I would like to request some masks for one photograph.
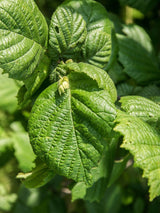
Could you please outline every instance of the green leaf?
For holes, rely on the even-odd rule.
[[[35,154],[33,152],[32,148],[30,144],[29,139],[27,132],[25,132],[22,126],[19,122],[15,122],[11,124],[11,127],[13,131],[11,134],[11,140],[13,141],[13,145],[15,152],[14,154],[19,164],[19,168],[24,172],[30,172],[35,165],[34,162],[35,158]]]
[[[126,155],[123,159],[117,160],[114,162],[113,168],[110,179],[108,184],[108,188],[109,187],[121,176],[124,171],[126,167],[126,165],[129,159],[130,159],[130,155]]]
[[[146,1],[138,0],[120,0],[121,3],[127,5],[125,4],[129,5],[129,6],[137,9],[144,13],[146,13],[154,8],[155,6],[159,1],[160,0],[153,0],[155,1],[151,0],[144,0]]]
[[[114,132],[111,137],[109,144],[109,146],[105,147],[102,157],[98,165],[98,167],[92,169],[91,174],[92,172],[93,180],[94,184],[90,187],[89,187],[83,182],[79,183],[79,182],[73,187],[72,192],[72,201],[76,200],[77,199],[82,199],[87,200],[91,202],[95,201],[99,202],[102,198],[107,188],[108,183],[110,179],[110,177],[112,170],[114,161],[115,153],[119,136],[118,134]],[[78,192],[79,188],[81,193]]]
[[[63,175],[76,181],[83,182],[87,185],[91,185],[93,177],[90,172],[92,168],[97,166],[98,162],[101,158],[104,148],[107,144],[114,124],[113,122],[115,118],[116,112],[115,107],[108,91],[104,89],[93,91],[88,91],[83,89],[72,87],[72,82],[62,81],[62,84],[56,83],[52,84],[44,91],[41,94],[36,101],[31,113],[31,117],[29,121],[29,131],[31,142],[35,152],[41,159],[45,163],[58,174]],[[93,76],[97,77],[96,69],[92,70],[93,66],[87,65],[85,72],[91,73],[87,68],[91,69]],[[69,89],[65,89],[61,95],[59,93],[59,87],[67,83],[69,84]],[[97,79],[105,88],[105,81],[107,85],[107,79],[103,78],[104,79]],[[85,64],[81,63],[81,70],[85,69]],[[72,76],[70,72],[69,78]],[[93,81],[91,77],[90,81]]]
[[[92,32],[88,34],[83,47],[83,55],[85,62],[89,63],[98,67],[102,68],[106,67],[107,64],[110,58],[111,52],[111,35],[103,32],[96,31],[92,31]],[[94,44],[93,42],[94,40]]]
[[[50,61],[48,57],[46,55],[42,60],[40,64],[37,67],[32,75],[26,80],[24,80],[25,85],[23,85],[20,89],[18,93],[18,102],[19,104],[22,108],[28,104],[31,100],[31,98],[40,87],[48,75],[48,71],[50,63]]]
[[[130,115],[139,117],[140,118],[145,121],[152,121],[157,122],[160,117],[160,106],[152,101],[146,98],[145,98],[138,96],[125,96],[127,97],[122,97],[120,101],[122,103],[121,108],[125,111]]]
[[[133,26],[131,26],[124,30],[126,31],[128,36],[121,35],[117,35],[119,46],[119,59],[122,64],[124,67],[124,72],[130,76],[132,78],[138,83],[147,83],[148,81],[155,80],[159,79],[159,74],[160,72],[158,67],[158,63],[154,54],[153,48],[151,44],[150,40],[148,36],[142,28]]]
[[[111,34],[112,24],[113,23],[109,20],[107,11],[106,10],[100,3],[92,0],[67,0],[61,5],[65,5],[70,7],[77,11],[80,15],[81,14],[86,23],[87,31],[88,33],[97,30],[95,31],[100,31],[105,32],[109,34]]]
[[[155,96],[160,96],[160,88],[157,86],[153,84],[149,85],[145,87],[138,93],[137,94],[137,95],[142,96],[148,98],[153,98]]]
[[[86,24],[82,16],[75,11],[71,8],[65,7],[59,7],[53,14],[51,21],[50,27],[49,34],[50,37],[49,42],[52,48],[52,52],[51,54],[52,58],[56,61],[59,58],[63,58],[67,59],[77,57],[78,52],[84,41],[85,40],[87,31],[86,30]]]
[[[0,109],[1,109],[10,113],[16,112],[15,111],[17,108],[17,101],[16,97],[19,87],[15,80],[9,79],[8,76],[4,75],[1,74],[1,71],[0,74],[0,101],[1,99],[0,104]]]
[[[111,67],[108,73],[111,78],[116,85],[118,82],[119,82],[127,79],[126,75],[123,71],[123,69],[121,65],[116,61]]]
[[[46,164],[39,162],[41,163],[37,163],[36,166],[32,171],[33,172],[25,173],[19,173],[17,176],[18,179],[19,177],[22,181],[22,182],[26,187],[31,188],[37,188],[42,186],[49,182],[54,176],[54,175],[53,171],[50,171],[47,166]]]
[[[159,164],[160,160],[160,148],[159,150],[160,142],[160,136],[156,130],[148,124],[140,119],[140,118],[125,114],[120,111],[119,110],[116,120],[117,124],[114,130],[120,132],[124,137],[123,142],[124,143],[120,146],[128,150],[133,154],[134,158],[135,164],[142,169],[143,169],[143,176],[147,178],[148,178],[148,183],[150,187],[150,200],[152,201],[156,196],[160,195],[160,189],[159,178],[160,168]]]
[[[117,94],[115,86],[113,82],[107,73],[103,70],[95,66],[84,63],[80,62],[82,63],[69,63],[65,65],[69,72],[72,72],[70,76],[70,80],[72,81],[72,87],[83,89],[87,89],[89,84],[91,83],[91,81],[87,79],[86,81],[83,81],[84,76],[79,76],[78,73],[83,73],[89,77],[89,78],[94,80],[97,83],[98,87],[98,88],[103,89],[108,91],[111,97],[113,102],[115,102],[117,99]],[[92,87],[91,85],[92,90],[94,90],[93,81],[92,82]],[[77,80],[76,77],[77,75],[78,77],[77,76]]]
[[[83,199],[85,197],[86,193],[86,188],[87,188],[85,183],[83,182],[78,182],[72,189],[72,202],[78,199]]]
[[[117,90],[118,96],[121,96],[119,97],[129,95],[134,95],[138,94],[142,91],[142,87],[138,86],[134,86],[131,84],[124,82],[126,83],[121,83],[117,85]]]
[[[47,45],[48,29],[45,19],[34,2],[33,0],[28,0],[24,2],[23,0],[1,0],[0,3],[0,66],[4,71],[5,73],[9,73],[9,77],[20,80],[23,80],[29,77],[33,72],[39,62],[40,59],[44,52]]]

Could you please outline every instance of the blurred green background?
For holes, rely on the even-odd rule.
[[[68,188],[70,182],[63,177],[57,176],[46,185],[38,189],[27,189],[16,176],[21,169],[29,171],[32,166],[30,162],[34,159],[34,155],[30,147],[27,132],[27,122],[29,114],[29,111],[25,110],[19,110],[16,97],[21,84],[18,82],[7,78],[7,75],[0,75],[0,159],[0,213],[84,213],[156,213],[160,212],[160,197],[156,198],[153,202],[149,202],[149,198],[147,180],[143,179],[141,170],[132,166],[132,165],[126,168],[118,180],[107,189],[103,199],[99,202],[91,203],[87,201],[79,200],[71,203],[71,192]],[[116,31],[121,31],[119,23],[135,23],[143,27],[149,35],[152,41],[156,54],[160,59],[160,1],[156,0],[146,1],[145,5],[141,4],[142,0],[137,1],[117,0],[98,0],[102,3],[109,13],[113,21],[115,21]],[[39,8],[45,16],[48,23],[54,11],[63,1],[61,0],[35,0]],[[136,2],[141,2],[138,4],[133,4]]]

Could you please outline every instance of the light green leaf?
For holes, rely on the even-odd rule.
[[[138,0],[120,0],[121,3],[127,5],[125,4],[129,5],[129,6],[137,9],[144,13],[148,12],[148,11],[153,9],[155,5],[160,1],[158,0],[153,0],[155,1],[151,0],[144,0],[146,1]]]
[[[98,67],[102,68],[106,67],[111,55],[111,35],[103,32],[96,31],[92,31],[92,32],[88,34],[83,47],[83,55],[85,62],[89,63]],[[94,40],[94,44],[93,42]]]
[[[159,77],[159,73],[160,73],[157,60],[154,54],[153,48],[152,46],[149,38],[145,31],[140,28],[133,26],[131,26],[124,30],[126,31],[128,36],[121,35],[117,35],[119,46],[119,59],[122,64],[124,67],[124,72],[139,83],[145,83],[152,80],[157,80]],[[137,39],[136,37],[137,34]]]
[[[36,101],[33,107],[30,120],[29,121],[29,131],[31,142],[35,152],[49,167],[49,168],[55,170],[59,174],[80,182],[84,182],[89,186],[92,182],[91,168],[98,166],[98,162],[101,158],[104,148],[107,144],[113,127],[116,112],[115,107],[108,91],[104,89],[93,91],[88,91],[83,89],[72,87],[72,82],[68,81],[70,89],[67,89],[60,95],[58,91],[59,84],[55,83],[50,86],[44,91],[41,94]],[[95,80],[97,75],[95,71],[91,69],[93,76],[95,72]],[[83,72],[87,74],[87,69]],[[89,64],[88,67],[93,68]],[[70,80],[71,73],[70,72],[69,78]],[[89,81],[93,81],[91,77]],[[105,77],[102,81],[105,82]]]
[[[77,11],[80,15],[81,14],[86,23],[87,31],[87,32],[91,32],[95,30],[97,31],[101,31],[111,34],[112,24],[113,23],[109,20],[107,11],[106,10],[100,3],[92,0],[67,0],[61,5],[65,5],[70,7]]]
[[[15,111],[17,108],[17,100],[16,98],[19,87],[15,80],[9,79],[8,76],[4,75],[1,74],[1,71],[0,74],[0,101],[1,99],[0,104],[0,109],[4,110],[10,113],[16,112]]]
[[[65,7],[59,7],[53,14],[51,21],[49,35],[50,37],[49,42],[52,48],[52,52],[51,54],[52,58],[56,61],[60,58],[70,59],[71,58],[78,57],[77,54],[79,55],[78,51],[80,51],[80,47],[81,47],[86,37],[87,30],[86,29],[86,24],[82,16],[76,12],[76,11],[71,8]]]
[[[12,211],[10,210],[12,209],[14,204],[17,199],[17,195],[15,193],[11,193],[9,194],[6,189],[4,185],[0,184],[0,210],[4,212],[8,211]]]
[[[72,202],[78,199],[83,199],[85,197],[86,193],[86,188],[87,188],[85,183],[83,182],[78,182],[72,189]]]
[[[17,176],[17,178],[21,179],[23,184],[27,187],[30,188],[37,188],[42,186],[49,182],[54,176],[54,172],[49,170],[46,164],[45,164],[41,162],[40,163],[36,163],[36,166],[31,172],[27,173],[19,173]]]
[[[152,121],[157,122],[160,117],[160,106],[152,101],[146,98],[138,96],[125,96],[127,97],[122,97],[120,101],[122,103],[121,108],[125,111],[130,115],[139,117],[140,118],[145,121]]]
[[[123,141],[122,147],[128,150],[133,154],[134,158],[135,164],[142,169],[143,169],[143,176],[147,178],[148,178],[148,183],[150,187],[150,200],[153,200],[156,196],[160,195],[160,186],[159,181],[160,167],[159,161],[160,163],[160,136],[156,130],[148,124],[143,121],[139,118],[129,115],[126,114],[119,111],[116,120],[117,124],[114,130],[119,132],[124,136]]]
[[[15,152],[14,154],[19,164],[19,168],[24,172],[30,172],[35,165],[34,162],[35,158],[35,154],[33,152],[32,148],[30,144],[29,139],[27,132],[26,133],[20,123],[16,122],[15,122],[11,124],[11,127],[13,131],[14,132],[10,133],[11,135],[11,140],[13,141],[13,145]]]
[[[33,0],[28,0],[24,2],[23,0],[1,0],[0,3],[0,66],[4,71],[5,73],[9,73],[9,77],[20,80],[23,80],[27,78],[32,74],[45,50],[47,43],[48,32],[48,28],[45,19],[34,2]]]

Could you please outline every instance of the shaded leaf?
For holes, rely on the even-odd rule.
[[[123,64],[124,68],[124,72],[130,76],[132,78],[138,83],[146,83],[149,81],[151,81],[159,79],[159,73],[160,73],[157,60],[154,54],[153,48],[151,44],[150,40],[148,36],[142,28],[133,26],[131,26],[124,30],[127,32],[127,37],[123,35],[118,34],[117,36],[119,45],[119,59],[122,64]],[[137,39],[136,37],[137,34]]]
[[[151,10],[155,7],[159,0],[153,0],[155,1],[149,0],[144,0],[146,1],[138,0],[120,0],[120,2],[126,5],[126,4],[129,5],[129,6],[137,9],[144,13],[146,13]]]

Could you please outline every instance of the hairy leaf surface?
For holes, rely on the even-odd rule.
[[[114,130],[117,131],[121,133],[124,137],[122,147],[123,147],[128,150],[133,154],[136,166],[140,167],[143,171],[143,176],[147,178],[148,178],[148,183],[150,186],[150,200],[153,200],[156,196],[160,195],[159,177],[160,171],[160,136],[158,132],[152,127],[148,124],[140,119],[140,118],[129,115],[126,114],[119,111],[116,119],[117,125]]]
[[[31,142],[36,154],[45,162],[46,162],[50,169],[54,169],[57,173],[78,181],[84,182],[88,185],[92,183],[92,176],[90,170],[98,165],[98,162],[101,158],[104,148],[107,144],[114,124],[113,122],[115,118],[116,112],[112,99],[109,93],[105,88],[93,91],[85,90],[86,89],[76,88],[74,83],[72,88],[73,76],[71,74],[67,77],[72,78],[69,82],[69,88],[64,91],[60,96],[59,91],[59,83],[55,83],[50,86],[43,92],[41,94],[36,101],[32,111],[29,123],[29,129]],[[95,79],[97,74],[92,69],[92,75],[95,75]],[[91,77],[89,81],[94,81]],[[87,73],[87,69],[83,72]],[[105,77],[102,81],[105,82]],[[93,67],[89,65],[91,69]]]
[[[33,0],[29,0],[24,4],[24,0],[1,0],[0,3],[0,67],[12,78],[20,80],[24,80],[32,74],[45,50],[46,44],[47,46],[48,28],[45,19],[34,2]]]

